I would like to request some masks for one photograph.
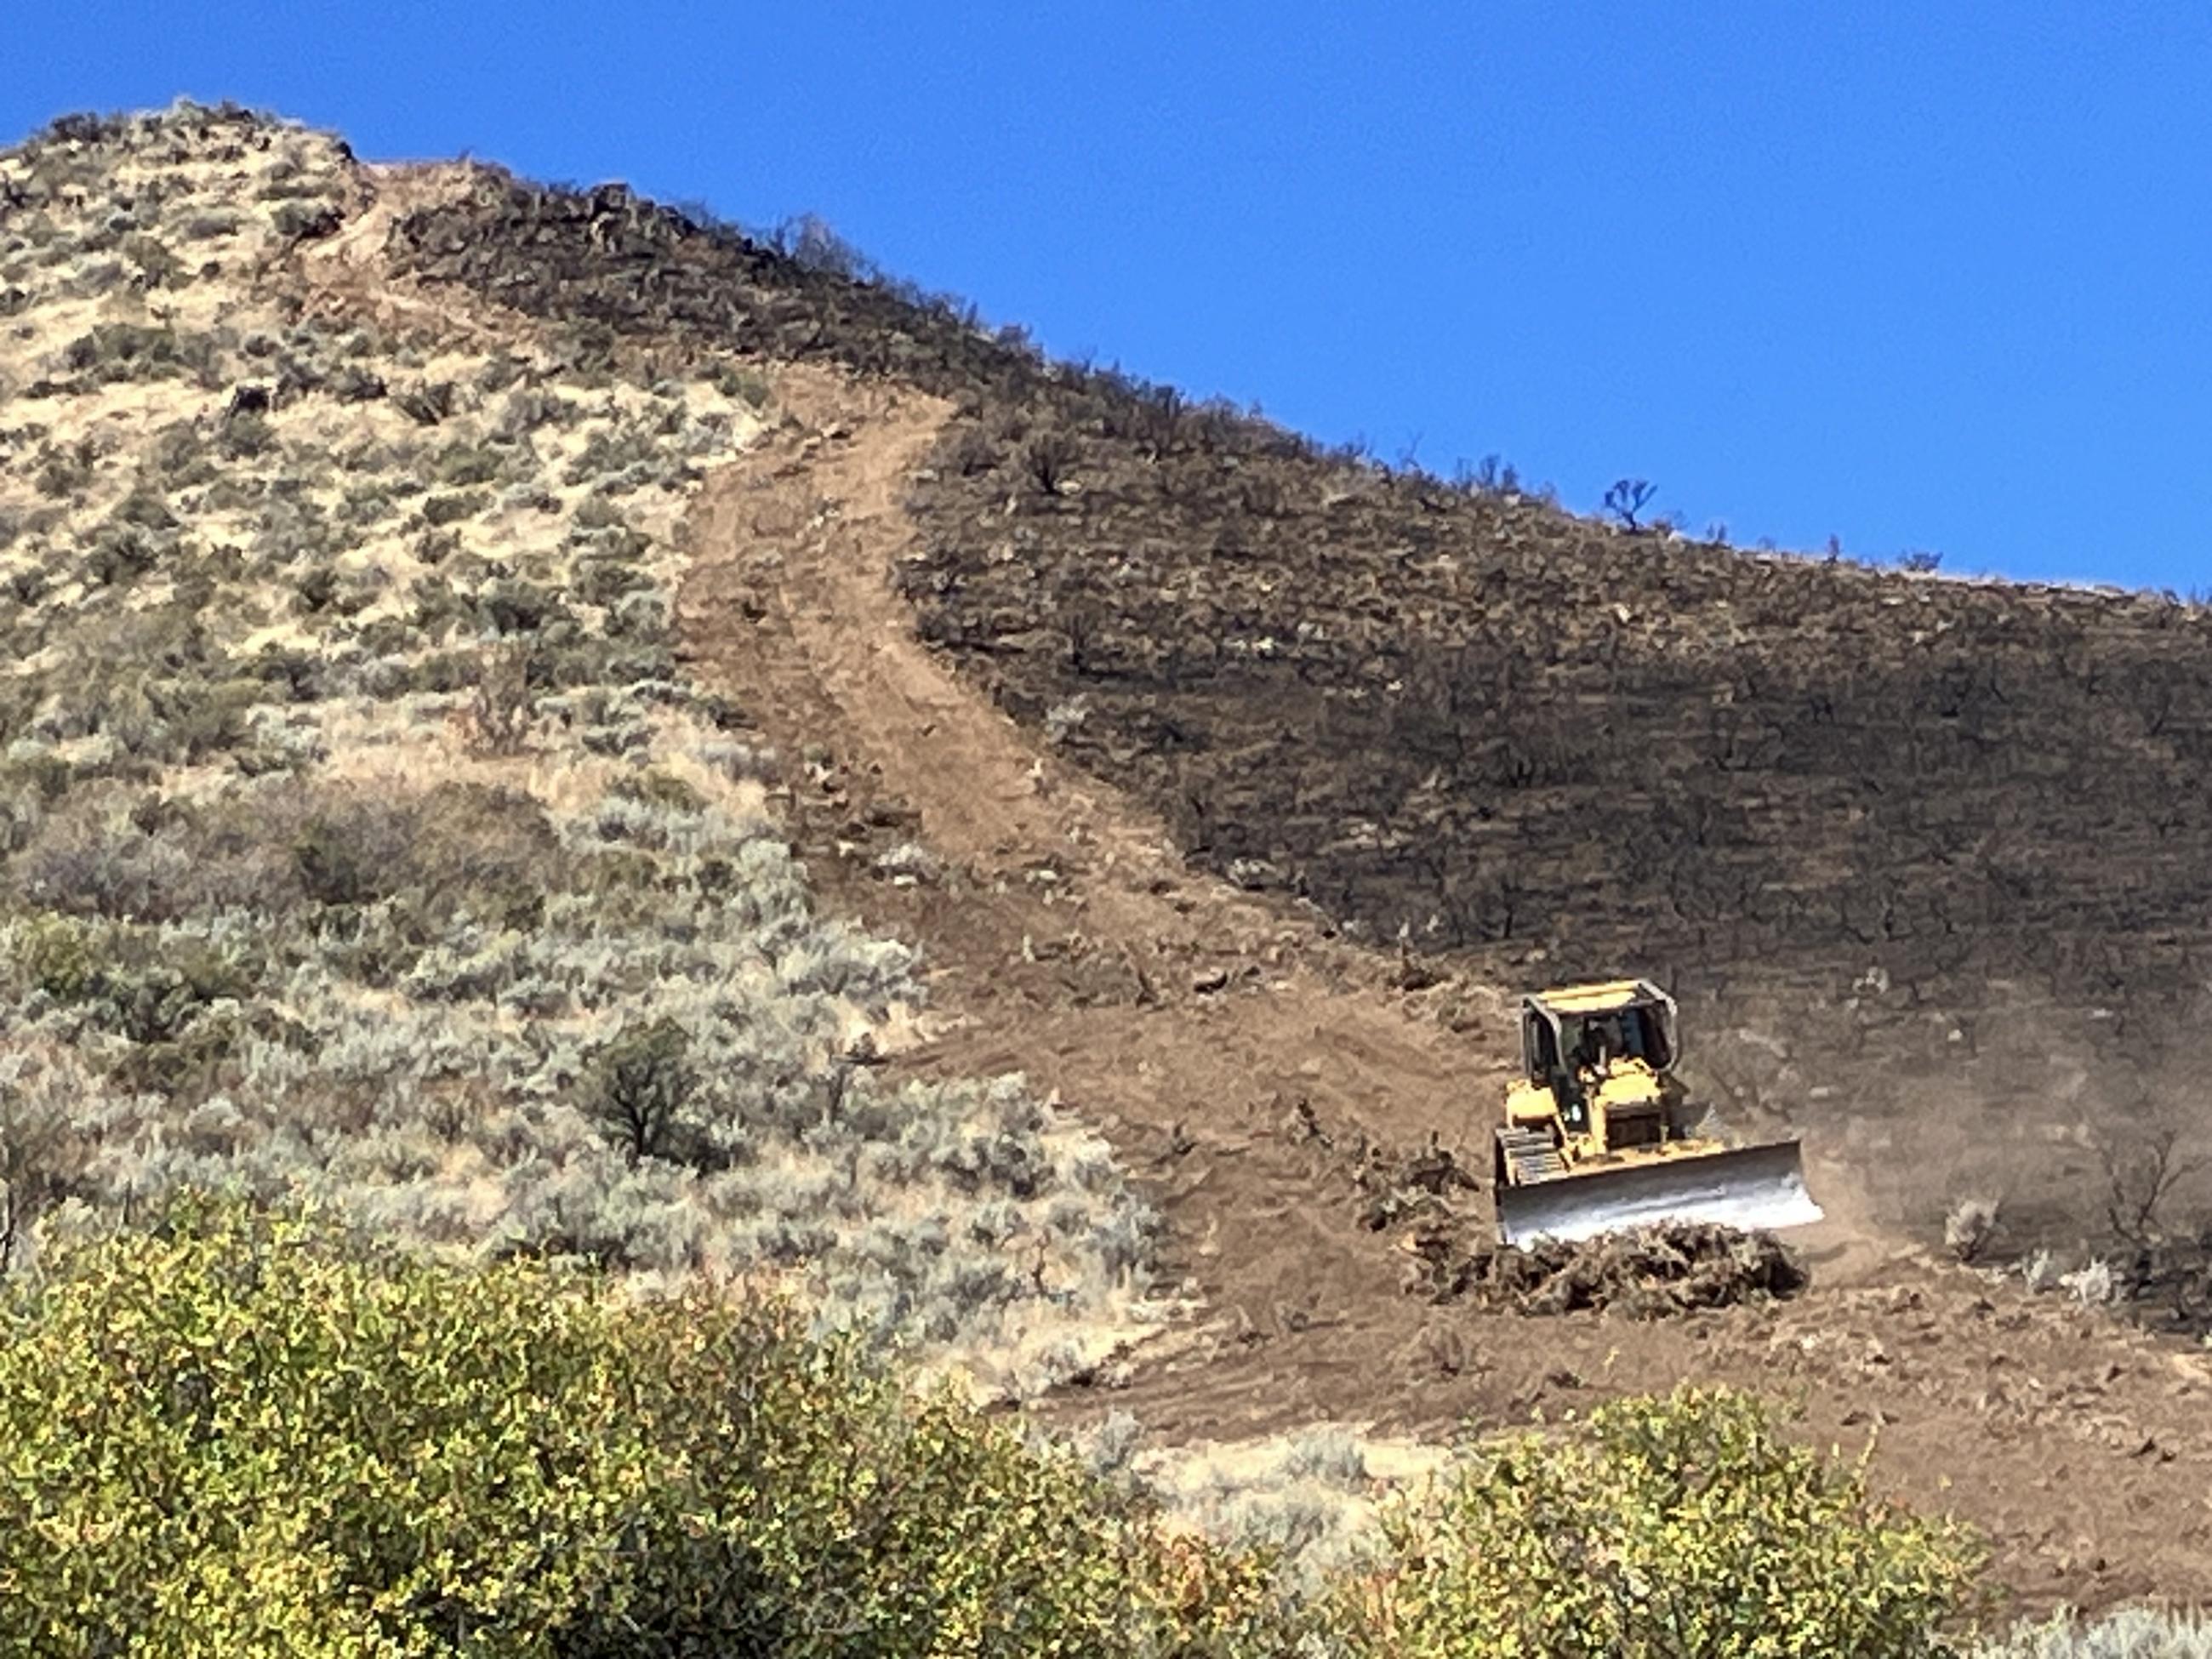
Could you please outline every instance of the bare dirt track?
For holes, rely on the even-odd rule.
[[[923,1073],[1021,1070],[1107,1133],[1153,1185],[1169,1224],[1168,1269],[1192,1281],[1204,1310],[1188,1333],[1139,1359],[1126,1388],[1072,1390],[1048,1408],[1073,1421],[1120,1406],[1173,1439],[1233,1438],[1327,1418],[1437,1434],[1464,1420],[1503,1426],[1692,1378],[1735,1382],[1802,1399],[1808,1436],[1853,1446],[1875,1437],[1881,1479],[1902,1498],[1957,1510],[1991,1532],[2002,1576],[2028,1607],[2212,1595],[2212,1367],[2184,1348],[1925,1259],[1851,1224],[1808,1235],[1814,1284],[1800,1299],[1646,1322],[1607,1314],[1532,1319],[1409,1294],[1409,1261],[1391,1230],[1369,1231],[1351,1177],[1358,1143],[1478,1145],[1502,1067],[1503,1000],[1458,987],[1459,1033],[1437,1017],[1436,994],[1401,990],[1396,961],[1338,941],[1314,921],[1187,868],[1156,819],[1037,743],[919,641],[893,576],[914,536],[902,502],[946,413],[934,398],[820,369],[790,369],[778,390],[793,418],[771,441],[713,480],[693,519],[694,565],[679,620],[695,669],[791,757],[794,814],[816,878],[840,901],[915,939],[931,963],[934,1017],[927,1040],[890,1063]],[[927,880],[894,881],[913,864],[884,855],[909,842],[933,855]],[[1849,1211],[1849,1178],[1828,1170],[1823,1196]]]

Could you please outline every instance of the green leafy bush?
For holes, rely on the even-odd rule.
[[[1039,1452],[945,1392],[917,1397],[845,1346],[811,1342],[779,1305],[734,1303],[707,1289],[670,1301],[636,1300],[592,1277],[521,1261],[471,1271],[364,1249],[312,1223],[204,1204],[173,1211],[161,1226],[62,1251],[40,1287],[13,1293],[0,1332],[0,1649],[18,1654],[582,1656],[1212,1654],[1280,1652],[1287,1637],[1259,1559],[1164,1538],[1146,1510],[1097,1482],[1072,1456]]]
[[[1869,1494],[1863,1461],[1844,1464],[1784,1440],[1766,1405],[1740,1392],[1685,1388],[1665,1400],[1628,1400],[1598,1408],[1579,1432],[1526,1435],[1476,1449],[1431,1500],[1402,1504],[1384,1516],[1387,1559],[1379,1576],[1361,1586],[1352,1625],[1375,1651],[1409,1656],[1506,1654],[1662,1659],[1705,1654],[1753,1659],[1846,1655],[1877,1659],[1944,1653],[1942,1630],[1972,1612],[1981,1548],[1961,1525],[1898,1513]]]

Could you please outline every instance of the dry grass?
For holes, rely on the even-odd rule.
[[[1279,1552],[1287,1582],[1295,1589],[1317,1587],[1359,1562],[1365,1549],[1378,1541],[1372,1529],[1382,1506],[1394,1498],[1416,1495],[1453,1464],[1454,1452],[1436,1443],[1372,1436],[1361,1425],[1317,1423],[1293,1433],[1248,1441],[1170,1446],[1147,1443],[1140,1423],[1127,1413],[1115,1413],[1078,1437],[1077,1443],[1095,1471],[1148,1493],[1173,1525],[1239,1544]]]

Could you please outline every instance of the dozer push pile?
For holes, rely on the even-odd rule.
[[[1523,1076],[1509,1086],[1495,1146],[1497,1212],[1501,1240],[1515,1245],[1542,1237],[1571,1241],[1613,1231],[1670,1222],[1707,1222],[1749,1230],[1778,1228],[1820,1220],[1822,1213],[1808,1192],[1797,1141],[1732,1148],[1695,1126],[1703,1111],[1691,1107],[1674,1070],[1680,1054],[1674,1000],[1646,980],[1560,988],[1522,1000]]]

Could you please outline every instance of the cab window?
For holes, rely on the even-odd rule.
[[[1524,1057],[1530,1078],[1540,1081],[1548,1077],[1559,1067],[1559,1054],[1554,1033],[1550,1023],[1531,1011],[1524,1016]]]
[[[1664,1070],[1670,1065],[1672,1057],[1668,1051],[1664,1022],[1658,1009],[1648,1007],[1637,1010],[1627,1023],[1631,1029],[1632,1054],[1649,1064],[1656,1070]]]

